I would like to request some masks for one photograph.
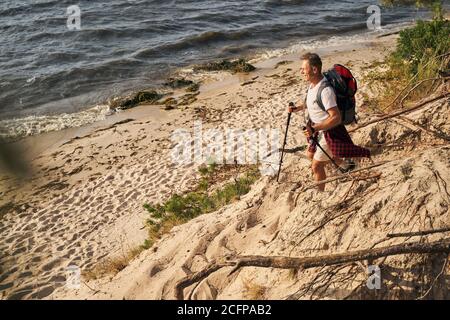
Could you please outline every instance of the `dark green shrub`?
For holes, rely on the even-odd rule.
[[[450,51],[450,21],[446,20],[437,19],[430,21],[419,21],[415,27],[408,29],[402,30],[399,37],[396,50],[393,54],[393,62],[404,66],[410,75],[414,75],[420,71],[419,68],[420,65],[425,65],[432,59],[433,59]]]

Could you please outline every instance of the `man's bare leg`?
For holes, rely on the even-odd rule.
[[[326,179],[326,173],[325,169],[326,165],[331,164],[331,161],[320,161],[313,159],[312,162],[312,168],[314,176],[316,182],[319,182]],[[337,165],[340,165],[343,161],[342,159],[338,158],[333,158],[333,159]],[[326,183],[318,185],[319,192],[320,191],[324,191],[325,189],[325,184]]]
[[[331,161],[319,161],[314,159],[314,153],[307,151],[306,154],[309,159],[312,160],[312,168],[314,176],[316,182],[319,182],[326,179],[326,175],[325,168],[327,164],[331,164]],[[341,165],[344,161],[340,158],[333,158],[333,159],[337,165]],[[324,191],[325,187],[325,183],[318,186],[318,187],[320,191]]]
[[[313,158],[312,164],[312,168],[314,176],[316,182],[319,182],[326,179],[325,167],[329,161],[318,161],[314,159]],[[319,184],[318,187],[319,191],[324,191],[325,189],[325,184]]]

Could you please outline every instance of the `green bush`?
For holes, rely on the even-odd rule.
[[[438,0],[382,0],[381,3],[385,6],[406,5],[414,5],[417,7],[428,7],[432,8],[434,18],[442,18],[443,14],[442,1]]]
[[[430,21],[418,21],[416,25],[400,32],[394,52],[388,56],[381,70],[374,65],[373,70],[367,73],[366,78],[370,86],[376,87],[380,85],[385,88],[367,104],[384,111],[407,106],[407,104],[421,99],[433,93],[442,82],[436,80],[441,77],[441,72],[444,74],[448,72],[450,67],[450,22],[442,18],[442,8],[438,3],[435,7],[435,18]]]
[[[414,75],[420,72],[420,66],[425,66],[429,61],[450,51],[450,21],[441,19],[436,19],[431,21],[418,21],[416,26],[412,28],[403,30],[400,33],[396,49],[393,55],[393,63],[397,65],[403,65],[406,70],[410,75]],[[435,74],[438,70],[432,70]]]

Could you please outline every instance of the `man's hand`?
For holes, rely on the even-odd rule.
[[[307,139],[308,139],[313,136],[313,132],[310,126],[307,126],[302,129],[304,129],[303,132],[305,135]]]
[[[304,106],[303,102],[300,102],[298,103],[299,107],[296,107],[296,105],[292,103],[289,104],[288,111],[289,113],[294,112],[298,112],[302,110],[303,108],[304,110]]]

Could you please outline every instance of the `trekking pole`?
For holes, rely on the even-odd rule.
[[[286,128],[285,133],[284,140],[282,148],[281,159],[280,157],[279,167],[277,175],[277,183],[279,180],[279,178],[283,161],[284,154],[284,150],[287,142],[287,135],[291,117],[292,113],[293,112],[289,112],[288,115]],[[289,102],[289,107],[293,107],[295,106],[293,102]]]

